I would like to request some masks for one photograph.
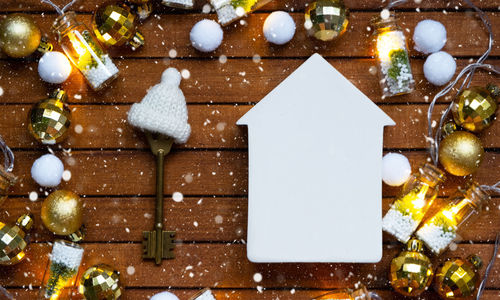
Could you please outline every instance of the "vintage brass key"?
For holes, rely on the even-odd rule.
[[[146,133],[151,150],[156,157],[156,197],[155,220],[154,230],[150,231],[144,231],[143,234],[144,238],[143,243],[143,259],[152,259],[154,258],[157,265],[161,264],[162,259],[172,259],[175,257],[173,251],[175,246],[174,243],[175,231],[163,231],[163,209],[164,177],[164,158],[170,151],[173,143],[173,139],[156,134]]]

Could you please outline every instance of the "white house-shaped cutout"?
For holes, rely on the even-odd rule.
[[[338,71],[318,54],[314,54],[254,107],[237,121],[237,125],[248,125],[249,173],[247,256],[251,262],[350,262],[361,263],[378,262],[382,255],[382,191],[381,170],[384,126],[395,125],[394,121],[381,110]]]

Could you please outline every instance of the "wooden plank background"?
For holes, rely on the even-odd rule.
[[[247,204],[247,129],[235,126],[234,122],[316,51],[321,54],[394,119],[398,125],[385,130],[384,151],[400,151],[408,156],[414,166],[426,160],[426,112],[429,102],[438,90],[425,81],[421,70],[425,57],[411,49],[413,71],[416,78],[416,91],[409,95],[387,99],[381,99],[377,78],[368,71],[375,63],[371,57],[369,19],[380,11],[385,1],[344,0],[351,11],[349,28],[346,34],[335,42],[321,43],[308,38],[302,25],[306,0],[275,1],[238,23],[225,28],[223,45],[212,54],[200,54],[190,46],[189,31],[197,20],[216,16],[200,12],[205,2],[197,1],[194,11],[173,10],[156,5],[155,15],[139,26],[146,39],[145,48],[135,52],[125,49],[110,50],[122,74],[107,90],[97,93],[91,91],[76,71],[63,86],[69,93],[74,125],[81,125],[83,131],[77,133],[73,130],[66,142],[52,148],[63,160],[73,178],[59,187],[73,190],[84,197],[88,235],[83,245],[86,250],[84,264],[109,263],[121,271],[125,289],[123,299],[145,299],[162,290],[170,290],[184,300],[202,287],[212,287],[217,299],[307,299],[331,289],[363,282],[387,299],[402,299],[391,291],[387,279],[389,263],[402,246],[384,234],[384,257],[378,264],[252,264],[247,260],[245,251]],[[26,131],[26,119],[30,107],[55,87],[39,81],[36,58],[14,60],[0,54],[0,86],[4,90],[1,96],[0,133],[17,154],[15,172],[21,179],[0,214],[0,221],[12,221],[27,209],[37,216],[28,258],[18,266],[0,268],[0,283],[20,299],[34,299],[48,258],[49,244],[55,237],[42,226],[39,216],[41,201],[49,192],[39,188],[29,176],[32,161],[48,150],[35,142]],[[186,145],[176,146],[166,161],[166,194],[165,211],[167,228],[177,230],[176,259],[163,262],[161,267],[141,260],[141,231],[152,228],[154,185],[154,157],[149,153],[143,135],[127,125],[126,114],[131,104],[140,101],[148,88],[158,82],[161,73],[168,65],[188,70],[191,76],[180,84],[188,101],[189,119],[194,132]],[[479,57],[486,48],[487,36],[476,16],[459,1],[409,1],[399,9],[400,24],[406,31],[412,48],[411,36],[414,26],[421,20],[430,18],[441,21],[448,29],[448,42],[444,49],[457,58],[458,69]],[[462,233],[462,240],[455,251],[449,251],[434,260],[436,264],[448,257],[478,254],[487,262],[492,257],[494,236],[500,229],[500,198],[495,197],[478,221]],[[290,11],[297,24],[297,32],[292,42],[284,46],[271,46],[265,42],[261,29],[266,16],[274,10]],[[491,184],[500,179],[500,124],[497,120],[492,127],[480,135],[486,150],[486,161],[475,177],[481,184]],[[12,12],[30,13],[47,35],[55,15],[49,7],[37,0],[1,0],[0,18]],[[473,1],[485,10],[493,25],[496,39],[500,39],[499,3],[495,0]],[[484,299],[497,299],[500,295],[500,262],[491,271]],[[92,12],[102,0],[85,0],[74,6],[84,23],[89,24]],[[464,179],[451,177],[441,191],[441,200],[463,183]],[[399,189],[383,186],[383,207],[386,211]],[[482,85],[499,79],[485,72],[475,75],[474,85]],[[500,43],[495,43],[488,63],[500,64]],[[183,192],[184,200],[178,203],[171,200],[172,192]],[[35,202],[28,200],[28,193],[37,191],[40,199]],[[436,294],[428,290],[421,299],[437,299]],[[437,107],[438,114],[452,98],[445,98]],[[262,282],[253,282],[253,274],[262,273]]]

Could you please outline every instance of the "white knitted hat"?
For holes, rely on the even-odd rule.
[[[141,129],[159,133],[174,138],[176,143],[184,143],[188,140],[191,130],[190,126],[187,121],[188,119],[187,109],[184,95],[179,87],[181,76],[177,69],[173,68],[167,68],[162,75],[161,82],[152,87],[140,103],[133,104],[128,114],[128,120],[131,125],[141,128]]]

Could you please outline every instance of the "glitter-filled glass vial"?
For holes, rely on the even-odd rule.
[[[49,264],[45,272],[41,288],[38,299],[49,299],[53,300],[58,299],[68,299],[72,288],[74,287],[78,270],[80,266],[83,255],[84,249],[76,244],[61,240],[54,241],[54,243],[50,258]]]
[[[101,89],[118,76],[119,71],[108,54],[102,48],[95,37],[91,34],[91,30],[77,20],[74,12],[71,11],[59,16],[55,21],[53,25],[53,31],[58,38],[58,41],[65,53],[73,64],[77,67],[84,76],[92,89],[97,90]]]
[[[337,289],[317,297],[316,297],[311,300],[334,300],[332,299],[339,300],[373,300],[379,298],[372,297],[373,293],[369,292],[364,285],[361,285],[357,288],[353,289],[345,288],[341,289]]]
[[[404,185],[400,195],[392,204],[390,208],[384,217],[382,222],[383,230],[392,235],[403,243],[407,243],[411,236],[418,227],[427,211],[436,197],[438,190],[438,184],[445,179],[444,173],[432,164],[426,163],[420,168],[418,172],[414,173]]]
[[[218,18],[219,23],[224,26],[229,24],[241,18],[255,10],[274,0],[210,0],[210,3],[216,11]]]
[[[484,190],[476,182],[471,182],[466,189],[458,189],[455,195],[448,200],[446,205],[424,223],[416,233],[417,237],[424,242],[427,247],[436,255],[441,254],[457,236],[458,230],[464,227],[480,213],[483,206],[489,202],[490,198],[489,194]]]
[[[414,90],[414,81],[410,64],[406,39],[403,31],[398,25],[395,15],[392,14],[386,18],[379,17],[372,19],[373,31],[373,37],[374,45],[373,50],[377,63],[381,89],[384,97],[388,97],[410,93]]]

